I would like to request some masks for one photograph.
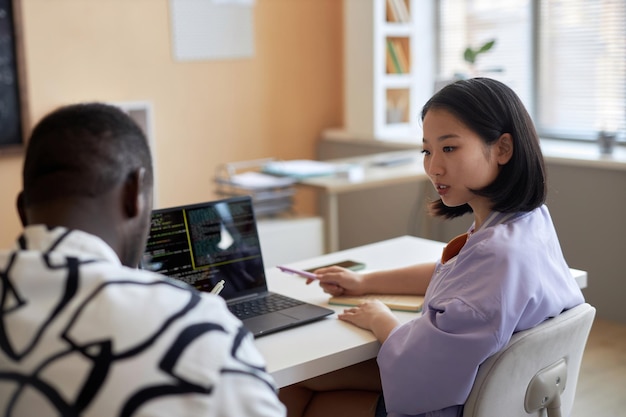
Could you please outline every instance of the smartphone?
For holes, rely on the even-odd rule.
[[[318,269],[327,267],[332,266],[337,266],[352,270],[353,271],[357,271],[361,270],[365,268],[365,263],[349,260],[345,260],[335,263],[329,264],[308,269],[304,270],[307,272],[312,272]]]

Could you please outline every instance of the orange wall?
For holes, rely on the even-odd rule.
[[[342,2],[338,0],[256,0],[254,8],[255,56],[248,59],[212,61],[176,62],[172,59],[168,0],[21,0],[25,57],[28,110],[34,122],[59,105],[81,101],[150,101],[153,107],[158,207],[176,205],[213,198],[213,176],[220,163],[268,157],[287,158],[314,158],[316,142],[322,130],[342,124]],[[15,195],[21,187],[20,173],[23,155],[0,155],[0,248],[10,245],[21,229],[14,207]],[[304,215],[314,212],[314,196],[302,190],[298,193],[296,209]]]

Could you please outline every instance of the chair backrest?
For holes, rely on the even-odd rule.
[[[471,392],[465,405],[463,417],[516,417],[543,416],[547,412],[540,407],[551,404],[552,410],[548,410],[548,415],[557,416],[569,416],[572,410],[583,353],[596,311],[590,304],[583,303],[552,318],[531,329],[515,333],[505,348],[486,360],[480,367]],[[529,386],[534,377],[534,383],[539,381],[539,389],[546,389],[545,393]],[[540,404],[530,404],[534,401]]]

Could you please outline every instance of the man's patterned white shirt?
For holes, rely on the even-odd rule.
[[[112,249],[98,237],[81,232],[38,225],[26,228],[15,250],[0,252],[0,416],[12,417],[82,416],[89,417],[134,416],[168,417],[201,416],[285,416],[284,407],[277,398],[273,380],[265,371],[265,362],[255,347],[252,336],[228,310],[220,297],[198,292],[178,282],[150,272],[123,267]]]

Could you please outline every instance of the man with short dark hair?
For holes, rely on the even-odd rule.
[[[9,417],[54,416],[285,416],[284,406],[279,402],[272,378],[265,372],[264,361],[254,345],[252,336],[228,310],[220,297],[199,292],[179,282],[148,271],[136,269],[146,243],[152,204],[153,173],[149,148],[143,132],[125,113],[113,106],[97,103],[65,106],[47,115],[35,128],[28,143],[23,172],[23,189],[18,198],[18,209],[25,228],[13,251],[0,251],[0,414]]]

